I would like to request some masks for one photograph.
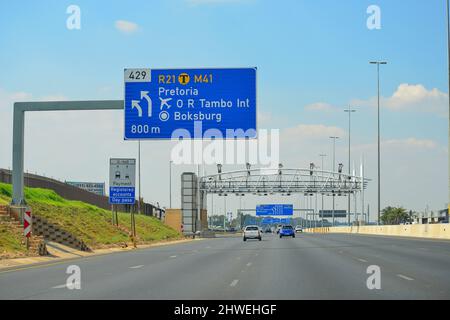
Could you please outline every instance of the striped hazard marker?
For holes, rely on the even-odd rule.
[[[26,210],[24,216],[24,236],[28,238],[31,236],[32,225],[32,221],[31,210]]]

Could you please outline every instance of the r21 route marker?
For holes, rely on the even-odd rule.
[[[239,138],[256,138],[256,68],[202,69],[144,69],[125,69],[124,74],[125,96],[124,103],[125,123],[124,138],[128,140],[161,139],[176,139],[180,137],[193,139],[214,138],[232,139]]]

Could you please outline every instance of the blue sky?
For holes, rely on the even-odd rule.
[[[70,99],[123,99],[123,67],[223,67],[258,66],[258,109],[272,121],[263,121],[262,126],[283,129],[303,125],[322,125],[347,129],[347,117],[341,109],[353,101],[359,102],[353,128],[355,144],[365,145],[374,143],[376,134],[375,109],[369,103],[376,94],[376,69],[367,62],[374,59],[386,59],[390,63],[382,69],[382,95],[388,99],[395,93],[401,84],[419,85],[425,88],[427,96],[419,101],[411,100],[391,101],[391,107],[383,109],[383,139],[394,141],[412,139],[435,143],[438,149],[447,148],[448,118],[441,94],[446,95],[448,90],[446,40],[445,1],[359,0],[294,0],[290,1],[242,0],[60,1],[18,1],[0,2],[0,88],[8,97],[20,92],[35,99],[56,95]],[[382,30],[370,30],[366,28],[367,6],[375,3],[382,9]],[[66,25],[66,7],[76,3],[81,9],[81,30],[67,30]],[[125,20],[138,25],[135,32],[122,32],[115,27],[116,20]],[[324,111],[310,111],[304,107],[321,102],[331,107]],[[440,208],[447,200],[442,195],[432,201]],[[0,161],[0,166],[9,166],[9,155]],[[444,178],[448,168],[442,167],[440,178],[436,172],[436,179]],[[323,140],[324,148],[328,148],[329,141]],[[61,176],[68,172],[60,170]]]

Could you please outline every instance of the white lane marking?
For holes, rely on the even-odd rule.
[[[169,257],[171,258],[176,258],[178,256],[174,255],[172,256]]]
[[[258,256],[259,254],[260,253],[256,253],[255,256]]]
[[[364,259],[357,258],[358,261],[365,263],[369,262],[368,261]]]
[[[343,254],[343,251],[339,251],[339,254]]]
[[[250,262],[248,264],[247,262],[247,267],[249,267],[253,264]]]
[[[397,276],[405,280],[412,281],[414,281],[414,279],[407,276],[401,274],[397,274]]]
[[[236,279],[232,281],[230,285],[230,287],[235,287],[239,281],[240,280]]]
[[[238,260],[239,260],[242,258],[240,257],[235,258]]]
[[[144,265],[139,265],[130,267],[128,268],[132,269],[138,269],[144,267]]]
[[[56,289],[67,288],[67,284],[62,284],[64,285],[59,285],[52,287],[52,289]],[[75,287],[80,285],[80,283],[76,282],[72,284],[71,282],[71,285],[75,286]]]
[[[206,246],[206,249],[210,249],[212,247],[210,246]]]

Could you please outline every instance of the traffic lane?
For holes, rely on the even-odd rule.
[[[364,255],[369,258],[382,261],[386,264],[391,264],[397,267],[402,267],[402,269],[397,271],[411,272],[420,275],[426,274],[429,279],[437,277],[440,278],[439,284],[446,283],[449,288],[450,283],[441,280],[447,279],[446,274],[450,264],[450,241],[428,240],[413,240],[391,237],[371,237],[357,236],[352,238],[345,235],[325,235],[331,240],[344,246],[350,244],[358,243],[358,245],[354,245],[352,251],[360,255]]]
[[[194,241],[187,243],[130,251],[63,261],[48,265],[41,265],[24,268],[15,271],[11,270],[0,272],[0,299],[19,299],[30,298],[48,291],[52,287],[64,284],[68,276],[66,272],[68,266],[73,265],[80,266],[82,275],[90,275],[94,278],[116,274],[118,270],[123,271],[131,267],[143,264],[148,265],[158,264],[168,260],[175,256],[186,255],[192,255],[201,250],[203,246],[203,241]]]
[[[107,294],[107,299],[185,299],[189,300],[220,299],[224,298],[223,291],[232,284],[242,267],[247,263],[247,256],[255,249],[240,250],[242,240],[238,238],[210,240],[211,247],[215,242],[219,242],[219,247],[201,251],[192,257],[182,256],[166,264],[160,265],[156,268],[142,268],[137,272],[100,286],[95,286],[83,296],[89,299],[105,297],[105,291],[116,290]]]
[[[81,268],[81,290],[69,290],[64,286],[67,276],[65,272],[68,264],[26,270],[9,273],[9,277],[5,278],[6,274],[0,275],[1,288],[12,287],[14,290],[0,290],[0,297],[11,299],[148,299],[178,299],[196,297],[203,299],[210,297],[225,286],[229,285],[227,277],[218,277],[218,274],[230,273],[230,278],[234,276],[234,269],[241,269],[241,265],[247,263],[245,259],[249,251],[248,246],[242,253],[242,261],[239,253],[241,238],[231,238],[222,240],[214,239],[194,242],[187,245],[172,249],[167,247],[162,250],[149,249],[89,259],[79,260],[75,263]]]
[[[367,277],[367,267],[363,264],[340,255],[333,249],[329,250],[333,243],[318,245],[311,241],[311,235],[297,235],[295,239],[273,237],[269,247],[262,249],[252,266],[235,289],[233,295],[240,299],[272,299],[276,300],[327,299],[382,299],[381,293],[369,290],[366,285]]]
[[[311,243],[318,246],[327,245],[337,250],[339,254],[346,257],[350,260],[358,261],[368,266],[374,265],[380,267],[382,288],[380,292],[384,292],[395,299],[448,299],[450,295],[450,282],[447,276],[450,265],[449,257],[438,252],[434,253],[435,257],[430,257],[429,253],[409,247],[408,239],[401,239],[394,237],[371,237],[348,235],[315,234],[309,237]],[[413,244],[436,246],[448,245],[448,242],[417,240]]]

